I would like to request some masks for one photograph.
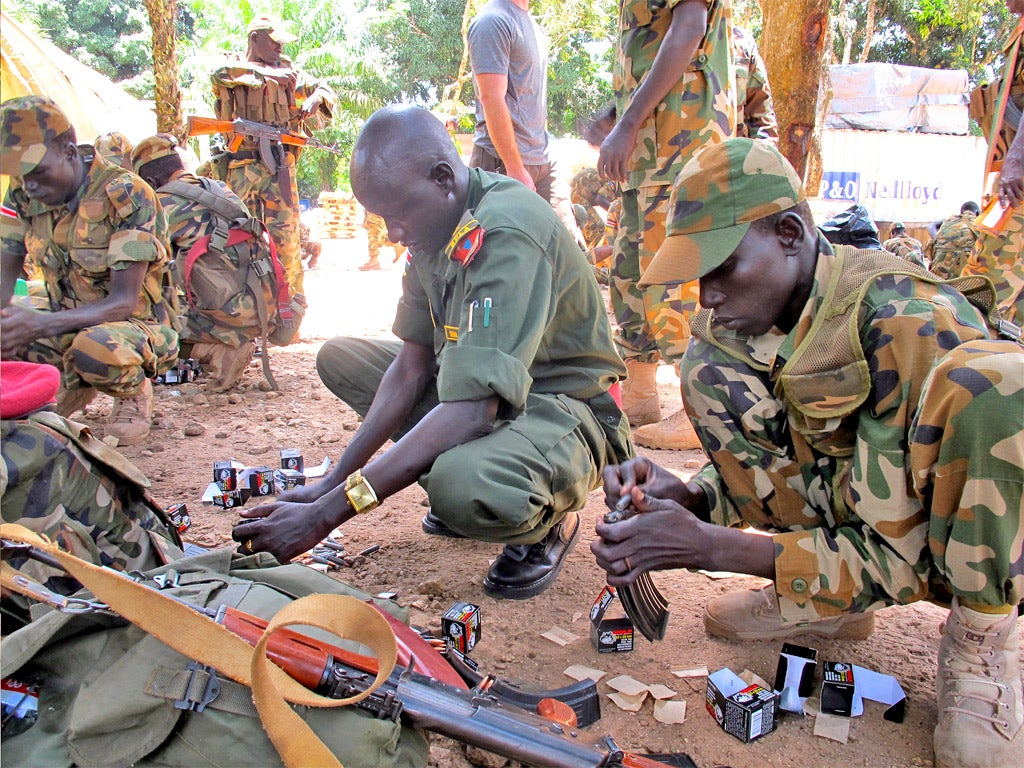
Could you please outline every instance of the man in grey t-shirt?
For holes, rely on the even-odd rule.
[[[549,138],[546,127],[547,39],[528,11],[529,0],[490,0],[472,21],[469,29],[468,42],[476,96],[476,127],[473,152],[468,165],[510,176],[533,189],[550,202],[553,176],[548,154]]]

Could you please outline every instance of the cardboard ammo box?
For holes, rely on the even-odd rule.
[[[591,641],[599,653],[630,652],[634,647],[634,625],[621,607],[614,588],[606,585],[600,592],[591,609]]]
[[[176,529],[179,533],[183,533],[191,527],[191,520],[186,503],[176,503],[164,508],[169,521]]]
[[[226,509],[243,506],[249,497],[249,492],[240,490],[229,490],[213,497],[213,504],[222,507]]]
[[[795,687],[798,697],[807,698],[813,694],[815,676],[817,660],[817,650],[787,642],[783,644],[779,659],[774,684],[774,690],[781,694],[787,685]]]
[[[274,471],[269,467],[257,467],[250,470],[249,479],[249,486],[252,496],[258,496],[271,495],[275,493]]]
[[[282,469],[277,472],[276,475],[280,481],[280,484],[283,490],[289,490],[298,486],[304,486],[306,483],[306,477],[301,471],[288,469]]]
[[[213,479],[222,491],[233,491],[238,489],[238,470],[231,460],[224,461],[215,461],[213,467]]]
[[[281,465],[282,470],[295,470],[301,474],[304,470],[304,460],[301,452],[297,449],[283,449],[280,451]]]
[[[778,694],[755,684],[749,685],[727,667],[707,676],[706,708],[724,730],[744,742],[751,742],[773,731],[777,727]]]
[[[838,662],[824,662],[822,672],[822,680],[820,702],[820,710],[828,714],[851,716],[855,685],[853,664]]]
[[[442,615],[442,638],[454,648],[462,654],[468,653],[480,639],[480,617],[479,608],[475,605],[463,602],[456,602]]]

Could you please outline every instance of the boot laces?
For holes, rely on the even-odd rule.
[[[960,640],[955,640],[953,653],[945,659],[944,664],[950,676],[950,682],[955,696],[962,700],[973,700],[994,708],[997,714],[995,716],[958,706],[945,707],[946,711],[976,718],[1006,728],[1010,727],[1008,719],[1002,719],[997,716],[1001,710],[1009,711],[1010,707],[1003,699],[1008,690],[1008,686],[994,678],[999,668],[998,653],[990,647],[974,649]],[[1000,633],[995,629],[981,629],[972,627],[970,633],[983,636],[990,641],[995,640]],[[979,691],[963,688],[964,684],[971,685],[984,684],[995,688],[995,696],[987,695]]]

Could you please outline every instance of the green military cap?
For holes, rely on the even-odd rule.
[[[255,17],[248,27],[247,35],[257,31],[265,31],[270,35],[271,39],[280,44],[284,44],[296,41],[297,37],[288,32],[284,27],[282,22],[276,21],[265,15]]]
[[[0,104],[0,174],[21,177],[33,171],[43,159],[47,149],[46,144],[71,129],[71,125],[66,116],[50,98],[34,95],[12,98]]]
[[[891,230],[904,230],[905,226],[903,222],[899,221],[895,221],[891,226]]]
[[[130,156],[133,150],[133,144],[124,134],[115,131],[98,136],[94,145],[96,152],[117,165],[130,169]]]
[[[750,223],[793,207],[806,198],[800,178],[785,157],[771,144],[746,138],[735,138],[703,148],[690,159],[679,173],[669,197],[665,240],[639,281],[640,286],[680,284],[696,280],[720,266],[734,251],[749,229]]]
[[[175,136],[167,133],[159,133],[141,141],[135,148],[131,155],[131,166],[137,174],[143,165],[155,160],[172,155],[177,154],[178,142]]]

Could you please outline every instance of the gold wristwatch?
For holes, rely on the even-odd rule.
[[[379,501],[374,490],[370,484],[362,475],[360,470],[356,470],[347,477],[345,484],[345,493],[354,511],[359,515],[368,512],[379,506]]]

